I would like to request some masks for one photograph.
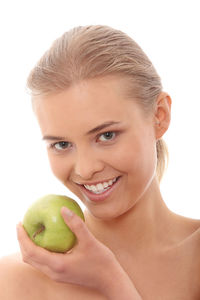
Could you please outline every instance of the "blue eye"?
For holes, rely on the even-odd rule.
[[[65,141],[61,141],[61,142],[54,143],[50,145],[50,148],[52,148],[58,151],[61,151],[69,148],[70,147],[70,143]]]
[[[99,135],[99,140],[104,141],[102,142],[112,140],[115,138],[116,134],[115,132],[109,131],[110,132],[106,132]]]

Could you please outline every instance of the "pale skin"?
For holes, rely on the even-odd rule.
[[[196,300],[200,298],[200,221],[182,217],[170,211],[163,200],[156,174],[156,141],[164,135],[170,125],[171,107],[171,98],[167,93],[161,92],[157,99],[155,108],[147,118],[134,99],[125,99],[123,88],[123,81],[115,76],[81,82],[72,86],[61,93],[40,97],[34,100],[34,110],[47,145],[47,151],[51,167],[55,176],[85,204],[85,224],[75,215],[69,216],[63,208],[61,213],[66,223],[77,235],[78,243],[70,253],[62,254],[52,253],[33,244],[27,236],[21,225],[18,225],[18,238],[21,250],[21,258],[9,257],[2,259],[0,273],[0,298],[5,300],[16,299],[16,295],[21,299],[77,299],[150,300]],[[103,201],[95,202],[89,199],[79,185],[106,181],[120,176],[116,187]],[[103,124],[105,128],[88,134],[91,130]],[[105,127],[105,123],[112,121],[116,123]],[[182,202],[179,198],[173,200]]]

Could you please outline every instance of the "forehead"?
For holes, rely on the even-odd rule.
[[[60,93],[43,97],[39,97],[33,101],[35,101],[34,106],[40,125],[47,127],[54,128],[57,126],[61,127],[69,125],[70,127],[74,125],[87,127],[99,125],[99,124],[113,119],[115,121],[123,121],[132,118],[136,119],[140,113],[139,108],[135,100],[126,98],[124,90],[124,80],[114,77],[109,77],[107,78],[101,78],[84,81],[75,84],[66,90]]]

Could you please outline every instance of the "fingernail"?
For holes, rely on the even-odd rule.
[[[20,230],[20,223],[19,223],[16,225],[16,228],[17,234]]]
[[[72,217],[73,216],[73,212],[69,209],[65,207],[63,207],[63,211],[67,217]]]
[[[16,226],[17,230],[20,228],[21,224],[21,222],[19,222]]]

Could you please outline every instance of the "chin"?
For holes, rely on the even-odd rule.
[[[87,208],[88,213],[94,217],[95,218],[104,221],[110,221],[115,220],[121,217],[126,214],[129,210],[123,209],[118,209],[111,207],[98,207],[94,208],[87,205],[85,205]]]

